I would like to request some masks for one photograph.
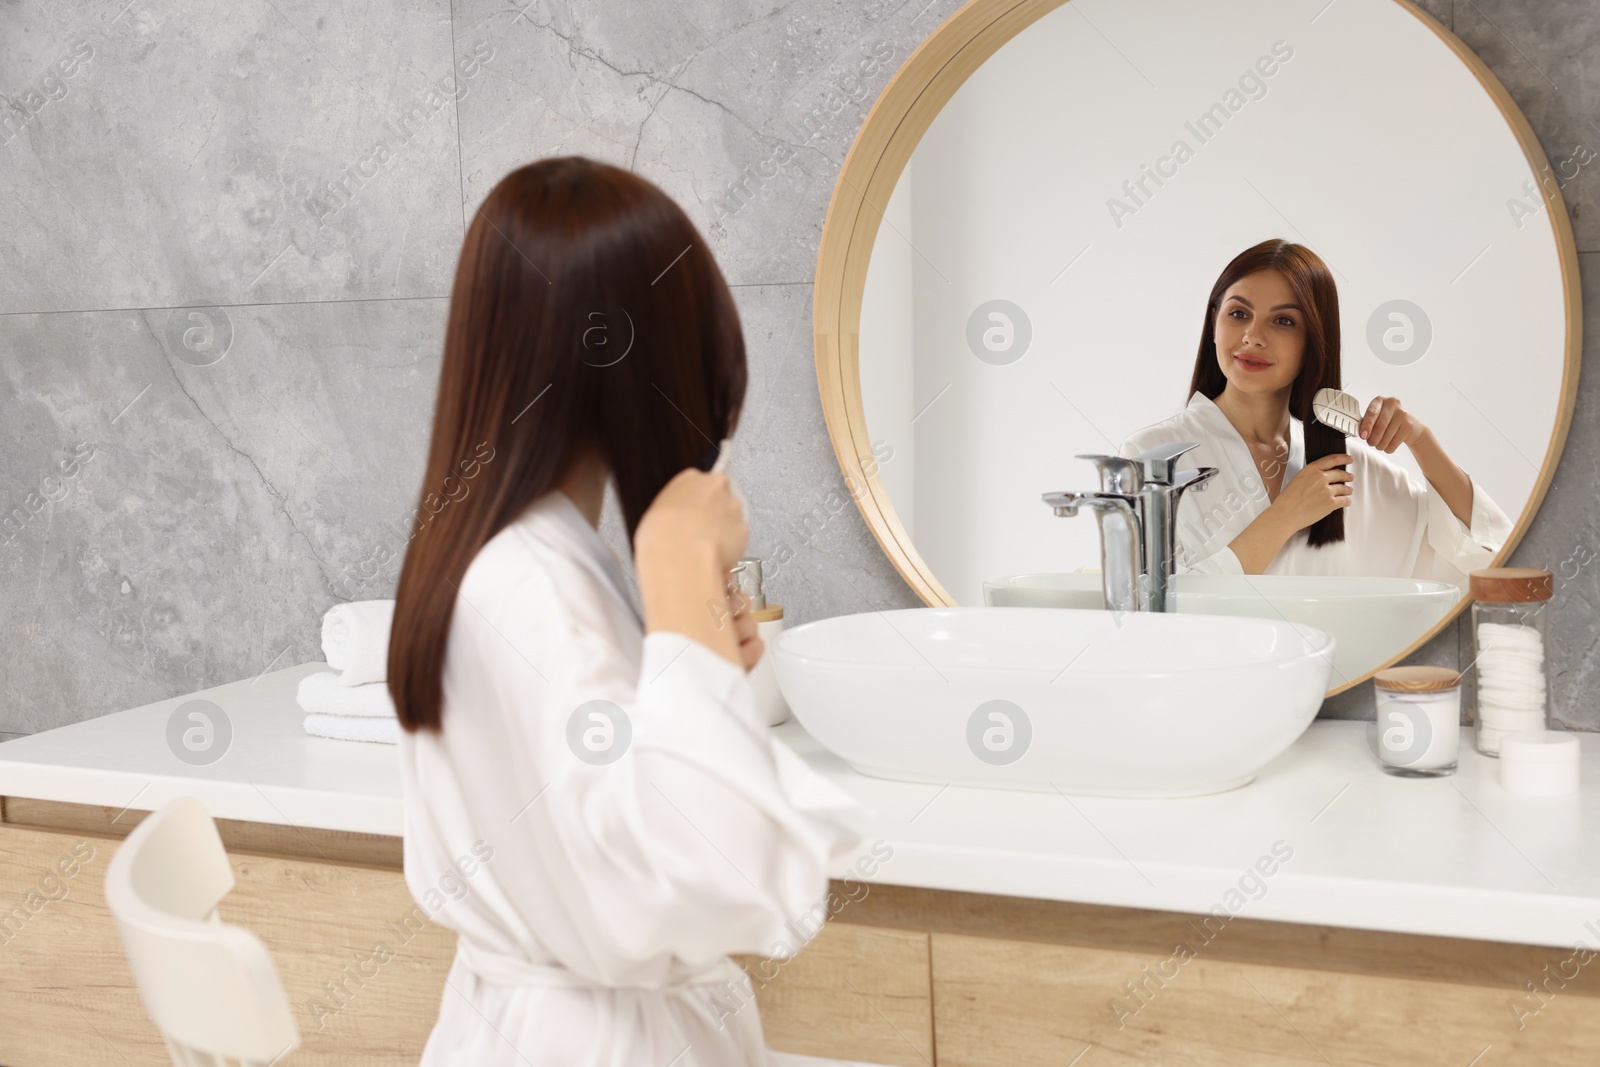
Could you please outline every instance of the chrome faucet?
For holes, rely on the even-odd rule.
[[[1205,490],[1205,482],[1217,473],[1216,467],[1176,470],[1176,460],[1199,443],[1180,441],[1165,443],[1131,458],[1108,455],[1078,455],[1096,465],[1101,485],[1099,491],[1045,493],[1041,497],[1057,516],[1076,516],[1080,507],[1092,508],[1101,532],[1102,576],[1106,607],[1113,611],[1173,611],[1177,609],[1170,591],[1175,559],[1177,503],[1185,489]]]

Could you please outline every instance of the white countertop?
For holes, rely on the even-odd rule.
[[[309,663],[0,743],[0,794],[152,811],[185,794],[200,797],[213,817],[400,836],[402,832],[401,784],[395,746],[312,737],[304,733],[295,694],[300,678],[328,668],[327,663]],[[195,699],[209,700],[225,712],[233,734],[219,759],[207,765],[190,765],[176,756],[168,742],[169,721],[178,706]]]
[[[1541,799],[1507,795],[1499,787],[1497,761],[1478,755],[1464,729],[1460,771],[1443,779],[1401,779],[1378,770],[1364,722],[1319,721],[1247,787],[1211,796],[1173,800],[1130,800],[904,783],[865,777],[826,752],[792,719],[774,732],[812,765],[880,813],[880,836],[893,853],[867,881],[941,889],[1200,913],[1220,904],[1234,916],[1554,946],[1600,945],[1600,734],[1581,734],[1584,791],[1575,798]],[[216,817],[399,836],[402,825],[400,783],[394,747],[305,736],[294,694],[298,679],[327,665],[310,663],[0,744],[0,794],[146,810],[183,795],[197,795]],[[234,733],[224,756],[207,765],[185,764],[167,745],[168,720],[180,703],[206,698],[225,711]],[[1240,881],[1276,844],[1292,858],[1264,865],[1272,875]],[[832,873],[842,877],[855,863],[850,856]]]

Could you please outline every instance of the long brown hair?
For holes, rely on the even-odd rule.
[[[547,158],[511,172],[489,193],[464,236],[450,303],[428,461],[397,590],[388,656],[388,688],[405,730],[439,729],[442,721],[442,669],[459,583],[480,548],[535,501],[556,488],[575,460],[595,451],[611,470],[630,545],[641,516],[667,481],[687,466],[707,467],[718,443],[733,432],[747,384],[744,341],[732,295],[702,236],[678,205],[655,185],[628,171],[578,156]]]
[[[1335,281],[1325,262],[1307,246],[1271,238],[1244,251],[1229,262],[1217,279],[1209,295],[1198,352],[1188,397],[1198,392],[1213,400],[1223,392],[1227,381],[1217,357],[1214,332],[1221,301],[1228,288],[1243,277],[1264,270],[1276,270],[1286,279],[1304,315],[1307,335],[1300,368],[1290,392],[1289,413],[1303,423],[1306,465],[1321,457],[1346,451],[1346,436],[1314,419],[1311,400],[1320,388],[1341,389],[1339,308]],[[1343,509],[1336,509],[1308,527],[1308,545],[1319,546],[1344,539]]]

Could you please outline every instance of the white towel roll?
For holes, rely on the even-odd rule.
[[[391,744],[397,744],[400,727],[397,719],[389,718],[312,713],[305,716],[303,727],[308,735],[344,740]]]
[[[322,619],[321,642],[325,661],[335,670],[340,672],[338,680],[340,685],[353,686],[386,681],[388,651],[395,600],[358,601],[338,604],[326,612]]]
[[[385,681],[356,686],[341,686],[334,671],[320,671],[306,676],[298,682],[296,698],[302,710],[311,713],[374,718],[398,718]]]

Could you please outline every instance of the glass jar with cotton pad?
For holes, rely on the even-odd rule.
[[[1379,670],[1374,676],[1379,763],[1384,772],[1403,777],[1434,777],[1452,774],[1457,768],[1460,739],[1460,673],[1450,668],[1425,666],[1406,666]]]
[[[1476,746],[1482,754],[1499,757],[1501,741],[1508,734],[1545,730],[1548,726],[1550,677],[1547,605],[1554,593],[1552,572],[1538,568],[1487,568],[1469,573],[1476,679]]]

